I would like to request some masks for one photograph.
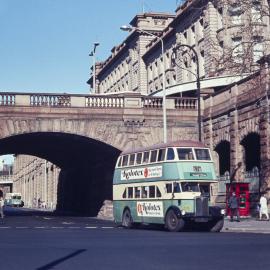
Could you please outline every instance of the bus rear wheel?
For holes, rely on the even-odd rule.
[[[182,218],[178,218],[174,210],[173,211],[172,209],[167,212],[165,220],[165,227],[171,232],[175,232],[179,231],[183,229],[185,224],[184,220]]]
[[[131,228],[133,224],[133,221],[130,210],[129,209],[125,209],[122,217],[122,226],[125,228]]]

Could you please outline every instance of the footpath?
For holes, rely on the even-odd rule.
[[[231,223],[229,218],[225,218],[224,228],[223,226],[222,232],[239,232],[244,233],[242,232],[251,233],[259,233],[270,234],[270,221],[261,220],[263,221],[261,221],[253,217],[249,217],[251,218],[244,218],[240,219],[240,222],[232,221]]]

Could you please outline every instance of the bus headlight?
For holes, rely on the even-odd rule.
[[[221,209],[220,213],[223,215],[225,215],[225,209]]]
[[[181,215],[185,215],[186,214],[185,210],[181,210]]]

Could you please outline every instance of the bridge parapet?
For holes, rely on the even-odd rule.
[[[161,109],[163,106],[163,100],[161,97],[143,96],[136,94],[118,95],[87,95],[65,94],[31,93],[14,93],[2,92],[0,95],[0,106],[15,106],[38,107],[75,107],[108,108],[152,108]],[[197,110],[197,98],[178,98],[166,97],[166,104],[168,109],[178,109]]]
[[[11,175],[1,175],[0,178],[0,186],[2,184],[13,183],[13,180]]]
[[[0,93],[0,106],[11,106],[15,105],[15,100],[16,94],[8,93]]]

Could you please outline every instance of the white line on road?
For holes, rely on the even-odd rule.
[[[26,229],[30,227],[23,226],[14,227],[17,229]]]
[[[109,226],[104,226],[100,228],[107,229],[111,229],[115,227]]]
[[[63,229],[65,227],[50,227],[53,229]]]
[[[87,229],[97,229],[97,226],[86,226],[88,227],[84,227]]]
[[[12,227],[10,227],[0,227],[0,229],[8,229]]]

